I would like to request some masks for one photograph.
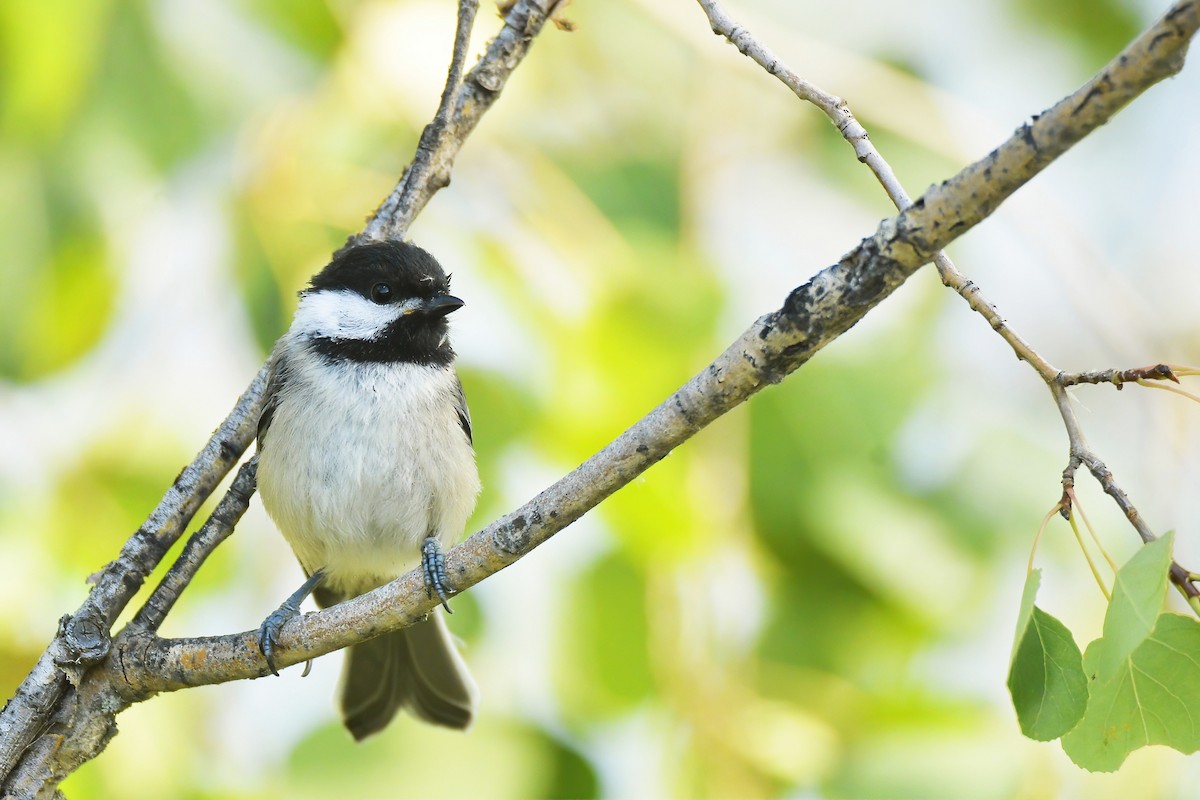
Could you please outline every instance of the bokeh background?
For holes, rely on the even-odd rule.
[[[718,422],[533,555],[456,600],[452,622],[484,693],[477,725],[465,736],[402,721],[359,747],[339,727],[332,701],[340,654],[281,677],[164,695],[122,714],[113,744],[64,785],[71,798],[580,797],[1008,798],[1192,797],[1200,761],[1158,748],[1138,752],[1113,776],[1076,770],[1057,747],[1022,739],[1003,686],[1025,563],[1039,520],[1057,499],[1066,441],[1045,388],[928,268],[803,370]],[[69,610],[234,403],[291,317],[297,291],[389,191],[438,101],[453,31],[453,4],[428,0],[48,0],[0,3],[0,695],[9,696]],[[576,32],[546,31],[459,158],[453,177],[409,233],[445,263],[468,307],[453,320],[485,487],[471,530],[521,503],[621,431],[704,365],[746,326],[892,214],[883,194],[827,122],[712,34],[699,8],[684,0],[577,0],[565,11]],[[950,251],[1020,332],[1064,370],[1200,361],[1196,224],[1200,201],[1200,65],[1192,64],[1063,158]],[[801,74],[847,99],[913,194],[987,152],[1022,122],[1075,88],[1167,5],[1147,0],[823,2],[740,0],[729,8]],[[1088,435],[1156,530],[1177,529],[1180,561],[1200,567],[1196,405],[1137,387],[1076,392]],[[166,622],[165,635],[190,636],[252,629],[301,580],[301,573],[257,502]],[[1042,604],[1086,642],[1098,634],[1103,601],[1064,523],[1041,544]],[[1134,535],[1089,485],[1083,504],[1119,561],[1133,552]],[[485,5],[473,54],[500,24]]]

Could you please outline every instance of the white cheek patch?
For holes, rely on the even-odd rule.
[[[411,299],[399,304],[377,304],[350,290],[324,290],[302,294],[291,329],[295,333],[310,337],[337,339],[370,340],[379,337],[388,326],[400,317],[416,309],[420,301]]]

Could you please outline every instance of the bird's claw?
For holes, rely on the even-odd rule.
[[[445,568],[444,554],[439,540],[431,536],[424,540],[422,548],[422,571],[428,596],[432,597],[435,593],[447,613],[453,613],[448,604],[448,596],[454,592],[449,584]]]
[[[280,675],[274,663],[274,657],[277,647],[279,634],[284,624],[299,615],[299,607],[286,602],[267,617],[260,626],[258,638],[260,649],[271,673],[276,676]]]
[[[313,572],[299,589],[290,596],[260,624],[258,639],[260,648],[271,674],[278,676],[279,674],[274,662],[274,658],[278,645],[278,637],[284,625],[300,614],[300,605],[324,579],[324,571],[319,569]]]

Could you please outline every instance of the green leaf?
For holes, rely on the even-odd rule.
[[[1065,752],[1077,765],[1093,771],[1115,771],[1133,750],[1151,744],[1166,745],[1187,754],[1200,749],[1200,721],[1193,714],[1193,709],[1200,709],[1200,623],[1190,617],[1160,612],[1166,590],[1173,536],[1169,534],[1143,547],[1119,572],[1104,626],[1104,635],[1087,648],[1083,666],[1091,682],[1088,706],[1082,720],[1062,741]]]
[[[1171,561],[1173,533],[1168,533],[1159,539],[1145,545],[1118,571],[1111,601],[1104,621],[1102,637],[1096,644],[1096,668],[1102,676],[1111,676],[1118,671],[1137,647],[1150,635],[1162,610],[1168,582],[1167,572]]]
[[[1151,744],[1166,745],[1186,754],[1200,750],[1200,722],[1193,711],[1200,708],[1200,624],[1195,619],[1176,614],[1162,614],[1151,634],[1127,659],[1117,672],[1106,679],[1097,674],[1092,686],[1088,709],[1079,725],[1063,739],[1063,748],[1075,764],[1093,771],[1115,772],[1133,750]],[[1084,660],[1085,670],[1091,673],[1105,643],[1102,638],[1090,646]]]
[[[1027,737],[1041,741],[1051,741],[1070,731],[1084,714],[1088,698],[1087,680],[1083,670],[1081,653],[1070,632],[1059,620],[1036,607],[1034,601],[1040,582],[1040,570],[1034,570],[1028,576],[1022,600],[1008,681],[1008,685],[1022,731]]]

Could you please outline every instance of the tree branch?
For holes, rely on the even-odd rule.
[[[94,587],[79,610],[61,620],[57,634],[0,714],[0,795],[31,796],[52,787],[79,764],[99,753],[110,735],[112,719],[125,707],[125,680],[106,682],[107,671],[89,669],[102,662],[128,675],[120,653],[113,656],[109,632],[115,620],[188,525],[196,511],[245,452],[255,435],[266,378],[264,366],[198,457],[181,472],[156,509],[123,548],[119,557],[94,578]],[[446,185],[455,154],[496,99],[560,0],[517,0],[506,13],[503,26],[464,81],[459,82],[477,2],[460,0],[460,13],[451,68],[440,109],[446,108],[445,97],[456,96],[453,115],[444,133],[432,137],[424,168],[406,168],[394,194],[396,202],[385,202],[351,243],[383,236],[400,237],[434,193]],[[227,535],[240,512],[198,534],[184,556],[201,560]],[[160,613],[149,604],[139,615],[143,623],[161,622]],[[164,585],[151,599],[151,604],[163,603],[175,590]],[[252,492],[242,481],[229,490],[248,500]],[[168,580],[188,580],[187,567],[178,565]],[[228,497],[220,505],[230,511],[239,502]],[[92,702],[80,702],[83,692],[92,693]]]
[[[449,102],[459,82],[477,2],[460,0],[459,20],[452,63],[437,115],[423,133],[416,156],[391,193],[371,217],[363,231],[349,238],[347,246],[383,239],[400,239],[434,193],[448,185],[453,164],[458,152],[483,115],[499,96],[513,70],[523,60],[533,40],[563,0],[526,0],[513,4],[506,15],[503,29],[491,42],[485,54],[467,75],[457,92],[453,116],[449,118]]]
[[[992,153],[928,192],[836,263],[793,291],[780,309],[759,319],[718,358],[609,445],[526,504],[478,532],[446,554],[447,569],[456,588],[464,590],[519,559],[653,465],[708,424],[767,385],[779,382],[865,315],[943,247],[985,218],[1008,196],[1151,85],[1179,71],[1187,43],[1200,24],[1200,9],[1185,2],[1136,40],[1089,83],[1021,128]],[[279,665],[297,663],[420,620],[434,605],[415,570],[369,594],[287,623],[281,632]],[[132,657],[144,658],[147,667],[129,687],[135,695],[263,675],[267,671],[257,651],[253,631],[229,636],[169,641],[139,635],[123,643]]]
[[[437,111],[432,122],[423,129],[414,158],[391,193],[371,217],[362,233],[352,237],[347,246],[373,240],[400,239],[416,216],[435,191],[448,185],[454,156],[463,139],[458,140],[453,152],[449,151],[447,136],[451,123],[453,101],[460,86],[472,29],[478,6],[478,0],[460,0],[451,64]],[[435,173],[430,172],[436,158],[438,169]]]
[[[0,714],[0,786],[34,736],[47,726],[54,708],[67,686],[67,679],[77,685],[81,673],[109,655],[109,628],[190,522],[195,513],[245,451],[254,437],[267,376],[264,366],[192,463],[183,469],[149,517],[125,545],[118,557],[93,578],[93,588],[78,611],[61,619],[57,635]]]
[[[248,507],[256,486],[257,454],[241,467],[230,488],[204,525],[189,539],[180,555],[130,624],[135,628],[153,632],[157,630],[179,597],[217,546],[229,536]]]
[[[1142,368],[1068,374],[1057,369],[1006,323],[995,307],[985,299],[979,287],[963,275],[944,252],[939,250],[932,257],[943,283],[964,298],[971,309],[981,315],[1021,360],[1029,364],[1051,390],[1069,438],[1069,464],[1063,476],[1062,514],[1071,515],[1073,477],[1079,465],[1085,463],[1104,491],[1112,497],[1145,543],[1156,538],[1106,466],[1088,445],[1065,388],[1080,383],[1113,383],[1119,390],[1124,382],[1155,379],[1179,382],[1169,366],[1161,364]],[[879,154],[845,102],[797,76],[747,30],[735,22],[716,0],[697,0],[709,19],[713,32],[726,38],[742,52],[791,89],[799,98],[820,107],[854,149],[859,161],[867,165],[901,212],[913,203],[886,160]],[[1139,80],[1122,69],[1130,57],[1150,58],[1157,45],[1173,36],[1182,36],[1182,48],[1176,53],[1158,53],[1164,64],[1177,60],[1176,73],[1181,67],[1188,42],[1195,31],[1196,5],[1190,1],[1173,6],[1156,28],[1149,30],[1074,96],[1051,110],[1070,107],[1070,117],[1083,112],[1086,106],[1104,95],[1104,88],[1116,80],[1134,84]],[[1173,561],[1170,572],[1172,581],[1200,614],[1200,592],[1187,570]],[[1107,102],[1118,110],[1124,104],[1112,96]],[[1029,142],[1036,156],[1038,149],[1036,140],[1031,134]],[[1133,53],[1139,41],[1146,46]]]

